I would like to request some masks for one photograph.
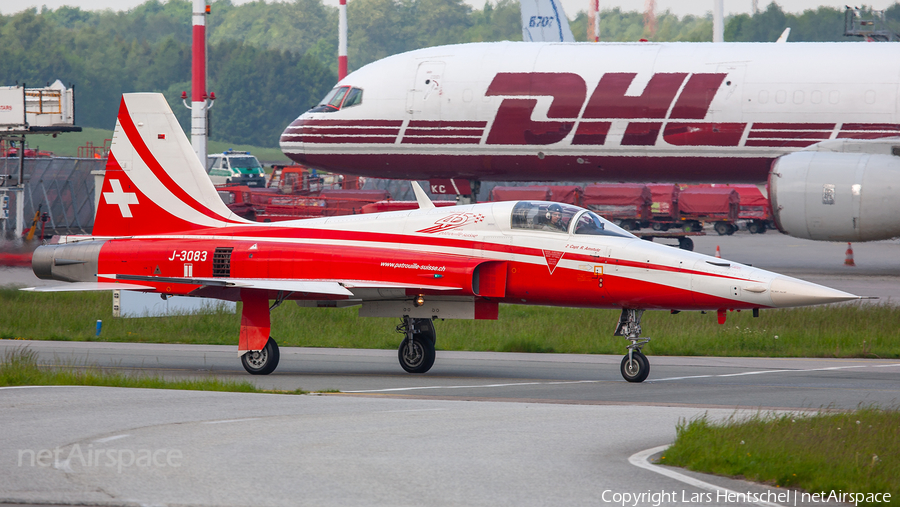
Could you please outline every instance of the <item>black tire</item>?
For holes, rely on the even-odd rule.
[[[431,341],[432,345],[436,345],[436,333],[432,319],[413,319],[414,333]]]
[[[652,230],[657,231],[663,231],[663,224],[658,222],[653,222],[651,225]]]
[[[241,356],[241,361],[243,366],[247,372],[253,375],[267,375],[273,372],[279,363],[280,355],[279,349],[277,343],[270,337],[265,346],[261,351],[251,351],[247,352]]]
[[[404,339],[398,350],[398,356],[401,367],[409,373],[425,373],[432,367],[435,360],[435,350],[433,341],[426,336],[419,334],[414,334],[411,354],[407,349],[409,338]]]
[[[691,238],[687,237],[682,237],[678,239],[679,243],[679,248],[689,251],[693,251],[694,243]]]
[[[724,222],[716,222],[715,226],[714,227],[715,231],[721,236],[722,235],[727,235],[730,230],[729,224],[728,224]]]
[[[760,232],[760,227],[758,223],[759,222],[753,221],[747,225],[748,231],[752,234],[759,234]]]
[[[620,366],[620,370],[623,377],[627,382],[638,383],[642,382],[648,377],[650,370],[650,364],[645,355],[638,351],[632,352],[632,360],[630,363],[628,354],[624,356]]]

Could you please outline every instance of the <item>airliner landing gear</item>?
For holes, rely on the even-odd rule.
[[[650,371],[650,363],[646,356],[641,352],[641,348],[651,340],[647,338],[640,338],[641,330],[640,321],[644,310],[623,308],[614,336],[623,336],[632,342],[628,347],[628,354],[624,356],[620,366],[621,374],[626,381],[640,383],[646,379]]]
[[[243,366],[248,373],[255,375],[267,375],[273,372],[277,367],[280,357],[279,349],[277,343],[270,337],[262,350],[258,351],[251,351],[244,353],[241,357],[241,361]]]
[[[401,324],[397,326],[397,331],[406,336],[398,350],[399,361],[402,368],[409,373],[425,373],[431,368],[435,360],[435,348],[436,334],[431,319],[411,318],[403,315]]]

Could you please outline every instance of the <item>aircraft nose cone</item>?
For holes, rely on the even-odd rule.
[[[770,287],[771,298],[776,307],[791,307],[833,303],[857,299],[862,299],[858,296],[809,282],[785,276],[781,276],[773,280]]]
[[[280,138],[280,146],[284,154],[296,162],[301,163],[305,163],[304,138],[304,134],[308,134],[305,129],[306,120],[301,116],[289,125],[285,129]]]

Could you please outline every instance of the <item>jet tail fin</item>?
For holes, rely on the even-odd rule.
[[[164,97],[157,93],[123,94],[121,102],[102,186],[92,236],[130,236],[168,233],[249,223],[230,211],[222,201]]]
[[[574,42],[575,40],[570,28],[568,19],[559,0],[519,0],[522,19],[523,42]]]

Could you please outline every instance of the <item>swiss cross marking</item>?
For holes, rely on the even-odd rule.
[[[107,204],[114,205],[118,205],[123,218],[131,218],[132,214],[129,205],[134,205],[139,204],[137,194],[133,192],[124,192],[121,185],[120,181],[116,179],[110,180],[110,185],[113,191],[111,192],[104,192],[103,194]]]

